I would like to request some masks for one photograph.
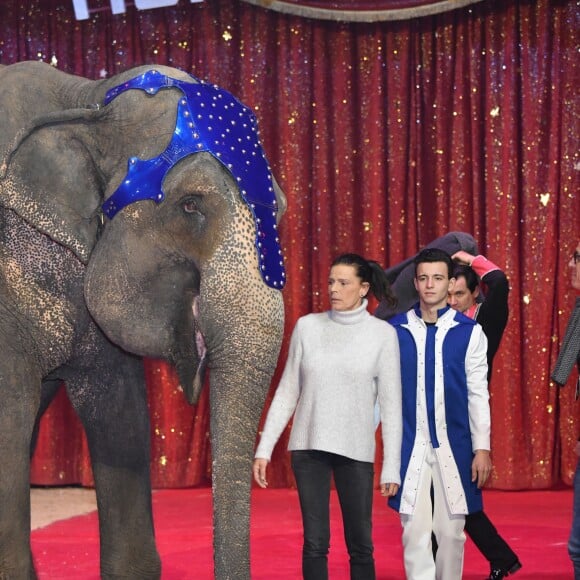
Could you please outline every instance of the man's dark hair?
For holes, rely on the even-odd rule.
[[[466,285],[470,292],[473,293],[479,285],[479,278],[475,272],[470,266],[462,265],[456,265],[454,269],[453,276],[456,279],[461,277],[465,278]]]
[[[453,262],[451,256],[445,251],[435,248],[425,248],[418,253],[414,259],[415,269],[415,278],[417,271],[417,266],[422,263],[444,262],[447,266],[448,274],[449,279],[453,277]]]

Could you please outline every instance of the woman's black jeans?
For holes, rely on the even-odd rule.
[[[328,555],[330,539],[330,523],[329,510],[331,479],[333,474],[342,513],[345,539],[350,558],[350,580],[375,580],[372,534],[373,463],[356,461],[340,455],[314,450],[292,451],[291,460],[299,494],[304,532],[304,540],[302,562],[303,580],[328,580]]]

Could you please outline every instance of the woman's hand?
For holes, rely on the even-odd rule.
[[[399,485],[394,483],[382,483],[384,484],[380,484],[380,492],[382,496],[387,497],[392,497],[396,495],[398,491],[399,487]]]
[[[266,477],[266,469],[268,464],[268,460],[260,458],[256,458],[253,463],[253,475],[254,479],[259,486],[263,488],[267,488],[268,484]]]

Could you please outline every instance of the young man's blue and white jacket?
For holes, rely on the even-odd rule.
[[[401,486],[397,495],[389,499],[389,505],[401,513],[410,514],[414,512],[419,476],[425,464],[425,456],[429,445],[433,446],[441,470],[448,505],[452,514],[473,513],[482,509],[481,491],[471,479],[471,468],[474,451],[478,449],[490,450],[490,414],[487,378],[487,340],[479,323],[448,307],[439,310],[437,322],[429,326],[423,321],[418,303],[412,310],[395,316],[389,321],[395,328],[399,337],[403,398],[403,437],[401,463]]]

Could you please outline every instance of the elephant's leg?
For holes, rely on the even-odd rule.
[[[30,455],[32,456],[36,447],[39,433],[40,421],[43,415],[61,387],[63,382],[59,379],[55,379],[53,380],[43,380],[42,384],[40,402],[31,440],[30,451]]]
[[[107,343],[102,350],[100,359],[85,376],[65,379],[69,395],[85,429],[90,451],[96,491],[100,530],[101,562],[101,577],[107,579],[119,578],[141,580],[156,579],[160,577],[161,564],[155,545],[152,514],[150,471],[150,433],[143,364],[141,360],[121,352]]]
[[[22,357],[3,349],[0,355],[0,543],[0,580],[28,580],[36,578],[30,547],[30,458],[29,453],[31,437],[39,400],[41,374],[26,366]]]

